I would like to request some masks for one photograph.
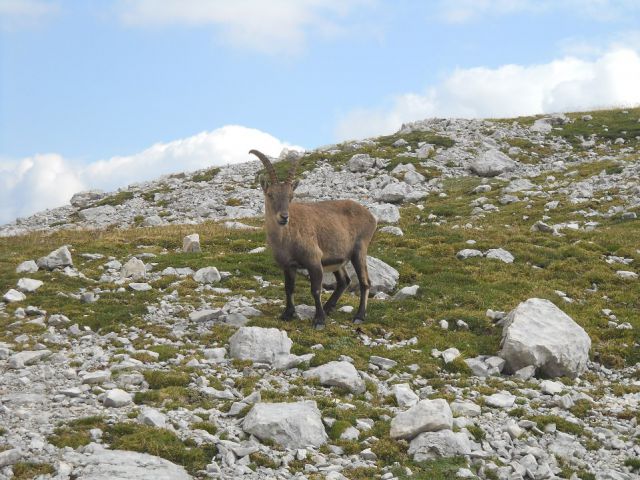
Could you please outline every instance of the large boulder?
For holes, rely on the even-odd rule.
[[[46,256],[42,257],[37,260],[37,266],[42,269],[51,270],[61,267],[72,266],[73,264],[71,254],[66,245],[55,250]]]
[[[274,363],[277,357],[284,355],[288,356],[293,342],[289,339],[286,331],[281,330],[274,328],[250,327],[241,327],[229,338],[230,354],[231,358],[243,360],[251,360],[255,362],[268,363]]]
[[[395,203],[403,202],[413,191],[412,187],[408,184],[404,182],[398,182],[396,183],[391,183],[387,185],[381,190],[377,196],[377,200],[384,202]]]
[[[78,214],[81,220],[95,224],[108,224],[114,221],[114,217],[117,215],[117,210],[114,206],[110,205],[101,205],[103,206],[93,207],[87,208],[79,211]]]
[[[549,377],[567,376],[573,378],[581,374],[586,368],[591,341],[584,329],[551,302],[545,299],[532,298],[521,303],[505,317],[500,356],[506,360],[505,371],[511,373],[530,365],[535,366],[538,371]]]
[[[412,440],[409,446],[408,454],[413,455],[413,460],[418,462],[431,460],[443,457],[450,457],[462,455],[467,455],[471,453],[471,445],[467,435],[463,432],[454,432],[450,430],[442,430],[435,432],[428,432],[422,433]]]
[[[397,206],[389,203],[380,203],[369,206],[369,210],[379,223],[397,223],[400,219],[400,212]]]
[[[395,289],[399,278],[399,272],[388,264],[374,257],[368,256],[367,261],[368,272],[371,285],[370,291],[370,295],[374,295],[379,292],[390,293]],[[347,272],[351,280],[350,289],[354,290],[358,288],[359,282],[352,264],[349,262],[346,267]],[[323,285],[328,288],[333,289],[336,285],[335,276],[331,273],[325,273],[323,280]]]
[[[257,403],[246,416],[243,421],[243,429],[246,433],[251,434],[262,440],[268,440],[273,441],[284,447],[293,449],[298,448],[304,448],[308,446],[318,447],[327,442],[327,436],[322,421],[320,412],[315,401],[303,401],[292,403]]]
[[[396,439],[411,439],[423,432],[430,432],[445,429],[451,429],[453,424],[453,417],[452,412],[447,402],[443,399],[430,400],[426,399],[420,401],[416,404],[407,410],[398,414],[391,422],[390,436]]]
[[[354,154],[347,164],[347,168],[352,172],[364,172],[371,168],[375,165],[375,158],[371,158],[368,154]]]
[[[363,380],[353,365],[346,361],[333,361],[308,370],[303,373],[304,378],[317,378],[321,384],[327,386],[335,386],[347,389],[356,394],[364,393],[366,388]]]
[[[64,459],[75,466],[72,477],[79,480],[188,480],[192,478],[183,467],[174,464],[165,459],[147,454],[130,451],[102,449],[98,446],[89,454],[72,451],[64,453]]]
[[[99,200],[105,196],[104,191],[96,189],[97,190],[90,190],[77,193],[72,196],[70,201],[71,205],[80,208],[84,208],[96,201]]]
[[[505,154],[495,148],[482,153],[481,155],[472,160],[470,167],[472,172],[482,177],[493,177],[501,174],[505,172],[514,170],[516,165],[514,161]]]

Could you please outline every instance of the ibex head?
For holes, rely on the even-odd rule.
[[[274,215],[276,222],[283,226],[287,225],[289,221],[289,205],[293,199],[294,191],[299,182],[295,178],[296,171],[298,163],[298,159],[294,158],[291,161],[291,166],[286,180],[282,182],[278,178],[275,169],[267,157],[262,153],[256,150],[250,150],[250,154],[257,156],[263,164],[267,172],[267,176],[262,176],[260,180],[261,186],[265,194],[265,210],[267,215]]]

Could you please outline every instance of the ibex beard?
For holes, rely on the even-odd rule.
[[[260,182],[265,196],[265,224],[267,239],[276,261],[284,272],[286,301],[286,307],[280,318],[290,320],[296,315],[293,299],[297,269],[302,268],[308,270],[315,307],[313,324],[316,329],[324,328],[326,316],[334,309],[339,299],[352,281],[345,268],[348,262],[352,263],[359,282],[360,298],[359,307],[354,317],[354,323],[362,323],[365,319],[370,283],[367,266],[367,250],[376,229],[376,219],[365,207],[351,200],[324,201],[313,203],[303,203],[293,202],[294,192],[298,184],[295,178],[299,158],[293,159],[286,180],[280,181],[270,160],[262,153],[252,149],[249,153],[256,155],[264,165],[267,175],[262,177]],[[336,288],[326,303],[322,306],[321,299],[323,272],[332,272],[336,279]]]

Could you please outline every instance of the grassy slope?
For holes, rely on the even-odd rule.
[[[423,211],[414,206],[403,206],[401,224],[404,238],[378,232],[369,252],[400,270],[400,286],[420,284],[418,297],[400,302],[371,300],[367,323],[354,330],[348,314],[335,313],[324,332],[313,331],[307,322],[281,323],[277,318],[282,306],[266,305],[261,308],[266,314],[254,321],[255,325],[283,328],[289,332],[296,353],[306,353],[313,344],[322,343],[325,349],[316,353],[313,364],[323,363],[344,354],[353,357],[358,368],[366,369],[369,356],[376,353],[399,361],[401,366],[418,363],[420,372],[441,395],[446,395],[446,385],[437,377],[442,361],[431,358],[431,348],[458,347],[465,358],[481,354],[494,354],[499,348],[501,329],[493,327],[485,312],[488,308],[508,311],[522,301],[534,296],[550,299],[586,329],[593,341],[592,356],[609,366],[620,367],[640,362],[640,354],[634,346],[640,326],[640,282],[619,280],[614,271],[629,267],[604,263],[603,255],[611,254],[634,259],[631,270],[640,262],[637,240],[640,236],[640,222],[597,218],[602,224],[593,232],[567,232],[563,238],[529,231],[531,225],[543,216],[543,205],[550,199],[532,198],[528,209],[525,202],[500,207],[500,212],[487,214],[483,219],[471,219],[469,202],[479,196],[470,192],[481,180],[473,177],[446,181],[447,198],[428,197]],[[159,255],[148,262],[157,263],[156,272],[168,266],[197,268],[211,265],[233,273],[222,285],[239,294],[277,299],[283,298],[281,275],[268,252],[248,255],[248,251],[265,243],[263,232],[229,231],[211,222],[195,226],[177,226],[96,232],[72,231],[0,239],[0,292],[13,288],[20,276],[14,272],[20,261],[37,258],[64,244],[72,245],[76,266],[91,279],[99,278],[104,260],[89,261],[81,258],[79,253],[100,253],[123,260],[136,253],[153,252]],[[146,306],[177,288],[184,303],[199,304],[202,298],[220,306],[225,300],[196,291],[196,282],[166,277],[154,283],[153,291],[141,293],[104,293],[96,304],[86,305],[57,293],[75,293],[98,284],[64,276],[59,273],[38,272],[27,276],[43,280],[45,285],[21,304],[5,307],[10,314],[17,306],[36,305],[52,313],[63,313],[80,324],[105,333],[135,326],[161,337],[172,338],[170,330],[143,323]],[[331,403],[319,396],[318,401],[323,413],[352,424],[359,415],[378,419],[385,399],[354,401],[357,411],[336,410]],[[182,385],[160,385],[149,394],[136,397],[140,403],[160,404],[167,399],[206,407]],[[456,260],[455,254],[469,238],[478,241],[472,249],[504,248],[516,256],[513,265],[487,259]],[[560,208],[547,213],[551,223],[581,218],[571,212],[590,207],[604,212],[609,207],[605,200],[573,206],[561,199]],[[377,339],[388,333],[392,342],[418,337],[417,345],[392,350],[364,347],[358,336],[359,331]],[[0,317],[0,341],[10,341],[19,333],[38,333],[40,327],[14,323],[13,317]],[[222,327],[214,329],[208,337],[189,336],[188,353],[216,341],[224,341],[232,331]],[[186,254],[178,252],[183,236],[198,231],[203,242],[203,254]],[[397,442],[380,443],[381,464],[407,459]],[[635,330],[617,330],[609,327],[600,309],[611,308],[621,322],[630,321]],[[578,179],[612,167],[611,162],[598,162],[578,167]],[[304,384],[287,395],[263,391],[264,400],[288,400],[306,394]],[[467,321],[471,330],[441,330],[436,323],[441,319]],[[296,302],[311,304],[307,280],[299,278]],[[376,424],[378,438],[388,438],[388,423],[380,420]],[[253,276],[258,274],[273,285],[260,290]],[[564,290],[575,302],[567,305],[553,291]],[[357,295],[345,294],[341,303],[357,306]],[[502,192],[496,188],[484,195],[495,204]],[[461,372],[465,379],[464,364],[456,361],[447,369]],[[584,291],[594,282],[600,286],[595,295]],[[366,478],[372,472],[352,472],[352,478]],[[163,354],[173,357],[178,350],[162,347]],[[438,216],[439,226],[426,218],[432,213]],[[424,472],[436,472],[441,466],[425,466]],[[256,381],[249,379],[245,386],[248,393]],[[347,452],[357,447],[348,443],[343,445]],[[472,221],[474,229],[458,228]],[[386,458],[382,445],[391,450]],[[533,179],[541,185],[545,179]]]

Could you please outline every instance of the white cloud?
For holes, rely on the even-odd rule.
[[[311,31],[324,36],[333,36],[342,31],[341,23],[355,7],[372,2],[372,0],[215,0],[164,0],[160,2],[153,0],[121,0],[118,9],[122,22],[130,26],[163,26],[176,25],[199,26],[215,26],[222,40],[236,47],[252,49],[263,53],[276,54],[280,53],[295,54],[304,50],[306,39]]]
[[[623,19],[630,14],[640,12],[640,3],[636,0],[441,0],[435,10],[436,16],[448,23],[466,23],[479,20],[485,17],[510,15],[523,13],[528,14],[536,14],[564,10],[574,16],[581,16],[600,21],[615,21]]]
[[[262,131],[241,126],[229,125],[210,132],[204,132],[187,138],[166,143],[159,143],[139,153],[128,156],[119,156],[85,165],[80,165],[57,154],[36,155],[16,161],[0,160],[0,213],[0,223],[5,223],[17,217],[25,216],[41,210],[67,204],[73,193],[90,188],[112,190],[136,182],[155,179],[161,175],[256,160],[247,152],[254,147],[269,155],[278,156],[283,148],[302,148],[285,143]]]
[[[393,97],[387,106],[354,110],[346,114],[339,120],[336,133],[339,139],[350,139],[394,132],[405,122],[431,117],[465,117],[469,118],[508,117],[564,111],[573,111],[612,106],[628,106],[640,104],[640,57],[636,51],[626,48],[616,48],[592,60],[567,57],[545,64],[528,66],[508,65],[493,69],[482,67],[456,70],[438,84],[427,87],[423,92],[402,94]]]
[[[57,12],[59,8],[58,4],[50,1],[36,0],[0,0],[0,28],[7,30],[17,29],[16,28],[33,26],[46,17]]]

